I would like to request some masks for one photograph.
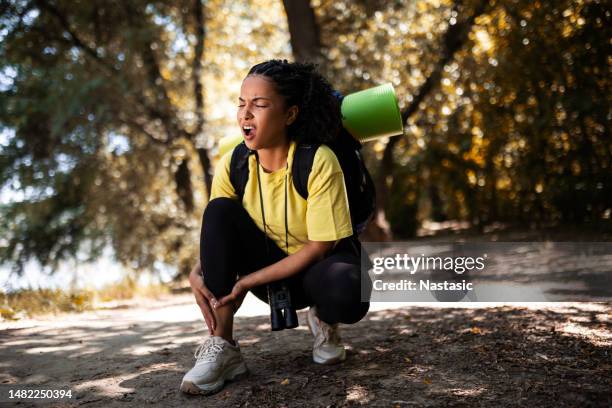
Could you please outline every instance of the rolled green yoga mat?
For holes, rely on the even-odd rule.
[[[393,86],[389,83],[347,95],[343,100],[341,108],[343,126],[357,139],[361,142],[366,142],[380,138],[398,135],[403,133],[403,125],[397,99]]]
[[[403,124],[396,94],[392,85],[389,83],[353,93],[344,97],[341,107],[342,121],[344,127],[357,139],[361,142],[367,142],[380,138],[403,134]],[[244,138],[240,135],[224,137],[219,143],[218,155],[222,156],[241,142]]]

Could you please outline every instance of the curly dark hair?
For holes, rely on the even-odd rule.
[[[281,60],[273,59],[254,65],[249,71],[247,76],[254,75],[261,75],[271,80],[275,85],[277,92],[285,98],[286,108],[297,104],[299,111],[296,120],[289,126],[287,131],[289,138],[299,143],[311,144],[320,143],[329,143],[335,140],[341,125],[340,99],[334,94],[335,90],[331,85],[317,70],[317,64],[309,63],[289,62],[285,59]]]

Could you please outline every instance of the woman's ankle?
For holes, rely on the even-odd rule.
[[[235,346],[236,345],[235,340],[234,340],[232,335],[228,335],[219,333],[215,333],[212,335],[223,338],[225,340],[229,343]]]
[[[236,342],[233,338],[229,337],[221,337],[225,340],[230,344],[233,346],[236,346]]]

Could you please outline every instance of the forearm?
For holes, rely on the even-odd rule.
[[[334,246],[334,241],[326,242],[320,242],[310,241],[298,251],[284,258],[277,262],[245,276],[241,280],[244,285],[249,289],[256,286],[283,279],[293,275],[304,269],[313,263],[323,258],[328,251]]]

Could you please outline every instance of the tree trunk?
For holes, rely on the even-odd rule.
[[[428,190],[431,206],[431,216],[434,221],[438,222],[442,222],[447,220],[446,214],[444,210],[444,204],[440,196],[437,185],[434,180],[430,180]]]
[[[194,88],[194,96],[196,104],[195,111],[197,122],[195,134],[203,137],[205,121],[204,112],[204,88],[202,82],[202,70],[206,35],[205,16],[204,10],[201,0],[193,0],[193,15],[195,19],[195,27],[196,41],[193,64],[192,73]],[[212,184],[212,169],[208,149],[201,147],[196,148],[204,177],[205,186],[209,198]]]
[[[483,0],[476,8],[472,14],[463,22],[450,25],[443,39],[443,50],[442,55],[431,74],[418,90],[415,97],[402,113],[402,120],[404,124],[418,109],[419,105],[425,98],[438,84],[441,78],[444,67],[451,61],[455,54],[462,46],[465,42],[476,18],[484,12],[488,4],[488,0]],[[377,193],[377,217],[375,221],[381,223],[371,227],[379,231],[374,235],[383,235],[385,241],[392,240],[391,231],[388,227],[385,215],[385,210],[388,200],[389,193],[387,183],[387,179],[393,175],[394,160],[393,153],[394,147],[400,139],[400,137],[394,137],[390,139],[385,148],[380,166],[376,183]],[[457,1],[454,8],[458,9],[460,1]]]
[[[308,62],[323,63],[318,26],[316,22],[314,10],[312,8],[309,0],[283,0],[283,4],[286,12],[292,50],[295,61],[300,62]]]
[[[208,198],[210,198],[210,194],[212,185],[213,174],[213,170],[210,158],[209,159],[208,149],[202,148],[197,148],[197,151],[199,159],[203,172],[205,185]]]
[[[190,213],[194,210],[193,194],[191,180],[191,173],[188,164],[189,160],[186,156],[180,163],[177,169],[174,174],[176,187],[176,192],[179,198],[184,205],[186,213]]]

